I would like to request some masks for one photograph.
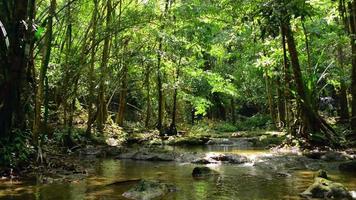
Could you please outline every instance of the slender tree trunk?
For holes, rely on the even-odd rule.
[[[126,63],[124,61],[123,63],[122,76],[120,93],[119,98],[119,108],[116,120],[119,126],[123,126],[125,110],[126,105],[126,101],[128,86],[128,68]]]
[[[53,18],[55,14],[56,6],[56,0],[51,0],[50,5],[48,18],[47,16],[47,30],[45,38],[44,50],[43,55],[41,69],[40,67],[39,79],[35,104],[35,115],[33,131],[34,143],[37,144],[38,142],[38,138],[41,127],[41,109],[44,96],[44,89],[48,66],[49,64],[51,52],[51,47],[53,36]],[[46,125],[45,123],[43,127],[45,132],[46,132]]]
[[[158,113],[157,124],[157,128],[162,135],[163,128],[163,124],[164,106],[164,102],[163,89],[162,87],[163,83],[162,79],[163,75],[161,67],[162,63],[163,40],[163,39],[160,35],[159,40],[159,45],[157,55],[157,80],[158,100]],[[161,26],[160,30],[164,32],[165,27],[164,22],[165,21],[168,14],[169,8],[171,1],[172,0],[166,0],[165,3],[165,8],[163,13],[161,17],[163,19],[161,19],[163,23]]]
[[[340,79],[340,88],[338,92],[339,102],[338,100],[339,106],[338,112],[339,114],[341,123],[342,122],[347,122],[349,119],[349,109],[347,95],[347,87],[344,78],[344,74],[343,72],[345,71],[344,64],[345,57],[344,52],[343,46],[342,45],[340,41],[337,47],[337,55],[339,67],[341,72]],[[339,13],[340,17],[338,18],[337,19],[337,23],[344,26],[345,33],[349,34],[349,24],[346,19],[345,14],[346,13],[345,4],[344,0],[339,0]],[[339,37],[341,38],[342,36],[340,33]]]
[[[177,101],[178,87],[180,71],[181,59],[180,57],[178,65],[176,68],[176,73],[174,87],[173,100],[172,117],[172,121],[170,127],[170,131],[172,135],[177,135],[176,119],[177,113]]]
[[[70,119],[71,106],[70,99],[70,85],[71,67],[71,62],[70,60],[72,48],[72,22],[71,9],[72,9],[70,5],[68,5],[67,10],[67,28],[65,40],[65,66],[63,87],[62,91],[64,99],[63,100],[64,123],[64,127],[68,130],[67,131],[64,137],[64,145],[70,147],[73,145],[72,137],[72,133]]]
[[[276,113],[275,106],[273,96],[272,90],[271,87],[270,78],[269,78],[267,73],[267,69],[266,68],[265,75],[265,80],[266,90],[268,101],[269,109],[272,120],[275,125],[276,125],[276,120],[277,122],[276,117],[277,119],[276,115],[277,111]]]
[[[232,124],[235,124],[236,122],[236,114],[235,112],[236,108],[235,103],[235,99],[233,98],[232,97],[230,101],[231,109],[231,118]]]
[[[352,3],[349,3],[350,21],[351,34],[350,35],[351,39],[352,55],[352,67],[351,80],[352,78],[351,89],[352,101],[351,105],[352,107],[351,126],[352,134],[349,135],[348,138],[351,143],[356,146],[356,0],[353,0]]]
[[[279,77],[278,76],[276,82],[277,88],[278,104],[278,112],[279,128],[283,128],[285,125],[286,121],[285,116],[286,116],[285,101],[285,96],[283,91],[283,87],[281,82],[281,78]]]
[[[68,104],[69,92],[70,86],[69,88],[70,82],[70,78],[71,72],[70,74],[71,65],[70,60],[72,45],[72,25],[71,12],[71,8],[70,4],[68,4],[66,16],[67,18],[67,26],[66,35],[64,43],[65,47],[66,45],[65,52],[65,61],[64,78],[62,90],[63,95],[63,102],[64,122],[64,126],[68,128],[68,115],[69,109],[70,109]],[[69,3],[70,0],[68,0]]]
[[[122,68],[121,73],[122,73],[121,84],[120,92],[119,97],[119,107],[118,112],[116,118],[116,124],[117,122],[119,126],[123,126],[125,110],[126,108],[126,102],[128,86],[128,67],[126,62],[124,56],[122,56],[122,58],[120,59]],[[118,25],[120,28],[121,24],[122,6],[122,0],[120,0],[119,4],[119,8]],[[129,42],[129,39],[127,39],[127,40],[123,42],[123,55],[124,55],[125,55],[126,49]],[[117,46],[116,49],[119,49]]]
[[[146,67],[145,79],[146,93],[147,97],[146,102],[146,112],[145,127],[148,128],[150,124],[151,112],[151,106],[150,89],[150,66],[148,63]]]
[[[284,70],[284,88],[283,86],[284,92],[284,97],[285,101],[284,105],[285,109],[285,127],[286,127],[288,132],[292,133],[291,126],[291,118],[290,120],[291,106],[290,99],[291,97],[289,89],[291,85],[291,81],[290,74],[288,58],[287,53],[286,43],[286,39],[284,31],[281,25],[281,33],[283,52],[283,63],[284,67],[283,72]]]
[[[347,94],[347,88],[346,84],[344,80],[343,81],[344,77],[342,74],[340,77],[340,88],[338,92],[339,100],[339,108],[338,110],[341,122],[345,122],[348,121],[349,117],[349,112]],[[343,71],[344,69],[344,53],[341,44],[339,44],[337,48],[338,55],[338,59],[340,70]]]
[[[309,74],[312,74],[312,66],[313,68],[311,58],[311,52],[309,43],[308,32],[305,26],[305,20],[304,15],[301,20],[302,22],[302,26],[305,39],[305,44],[307,53],[308,65],[308,70],[307,70]]]
[[[101,75],[99,85],[98,106],[97,105],[98,110],[97,119],[97,127],[99,132],[103,132],[104,126],[106,122],[107,116],[107,109],[105,96],[106,88],[105,83],[107,72],[108,59],[110,54],[110,46],[111,36],[109,33],[109,28],[111,24],[111,14],[112,10],[111,6],[111,0],[107,0],[107,6],[106,27],[106,37],[104,41],[104,44],[102,58],[100,70],[101,70]]]
[[[160,38],[159,43],[159,47],[157,55],[157,81],[158,99],[158,111],[157,128],[161,134],[162,133],[162,129],[163,113],[163,94],[162,81],[161,62],[162,41],[162,38]]]
[[[93,20],[93,24],[91,38],[91,49],[90,56],[91,54],[90,61],[88,78],[89,80],[89,86],[88,91],[89,89],[88,102],[88,117],[86,135],[91,138],[91,129],[96,117],[94,113],[94,107],[93,109],[95,102],[94,94],[95,86],[95,64],[96,44],[96,37],[98,18],[98,0],[93,0],[94,6],[94,8],[92,16]]]

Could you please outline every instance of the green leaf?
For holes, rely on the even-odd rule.
[[[38,27],[35,33],[35,39],[38,40],[43,36],[45,32],[45,28],[41,27]]]

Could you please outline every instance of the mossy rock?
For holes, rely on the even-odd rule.
[[[325,178],[323,179],[328,179],[328,176],[326,171],[324,170],[319,170],[315,175],[314,177]]]
[[[218,172],[209,168],[210,167],[195,167],[192,172],[192,176],[195,178],[202,178],[211,176],[218,175]]]
[[[327,199],[329,198],[350,200],[353,199],[346,187],[345,187],[340,183],[335,182],[328,180],[324,178],[316,177],[314,183],[306,190],[302,193],[301,192],[301,196],[309,198],[320,198]]]

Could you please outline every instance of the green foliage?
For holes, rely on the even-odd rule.
[[[35,152],[32,146],[30,146],[30,134],[29,132],[25,132],[18,130],[14,130],[12,134],[12,135],[9,136],[0,140],[0,166],[8,166],[12,167],[20,165],[20,164],[29,160],[31,155]]]
[[[236,126],[237,130],[242,131],[246,131],[263,129],[267,129],[267,130],[272,128],[273,130],[273,124],[270,116],[264,115],[262,114],[258,114],[243,120],[239,122],[237,122],[235,126]]]
[[[45,28],[44,28],[40,26],[38,27],[37,28],[37,29],[35,33],[35,38],[36,40],[40,40],[43,36],[45,33]]]
[[[214,127],[214,131],[215,130],[218,132],[233,132],[238,131],[238,128],[234,125],[230,123],[226,122],[221,122],[217,123]]]

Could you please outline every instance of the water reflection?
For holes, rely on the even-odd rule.
[[[259,169],[251,166],[231,165],[218,165],[210,166],[220,173],[220,176],[211,178],[204,180],[196,180],[191,177],[191,173],[195,165],[189,164],[182,164],[170,162],[148,162],[124,160],[122,161],[112,160],[104,160],[95,167],[95,175],[76,183],[69,183],[37,185],[33,183],[14,183],[4,182],[0,183],[0,199],[13,200],[67,200],[98,199],[108,200],[113,199],[118,200],[125,199],[121,195],[136,183],[108,185],[111,183],[122,180],[138,179],[142,178],[147,179],[161,180],[174,183],[178,186],[179,191],[160,198],[164,200],[178,200],[195,199],[199,200],[208,199],[230,199],[249,200],[254,199],[258,200],[267,199],[299,199],[298,194],[311,184],[313,180],[313,171],[297,171],[291,172],[291,176],[285,177],[277,176],[271,173],[267,170]],[[344,183],[349,189],[356,190],[356,175],[345,175],[341,174],[337,171],[333,171],[329,174],[334,180]]]

